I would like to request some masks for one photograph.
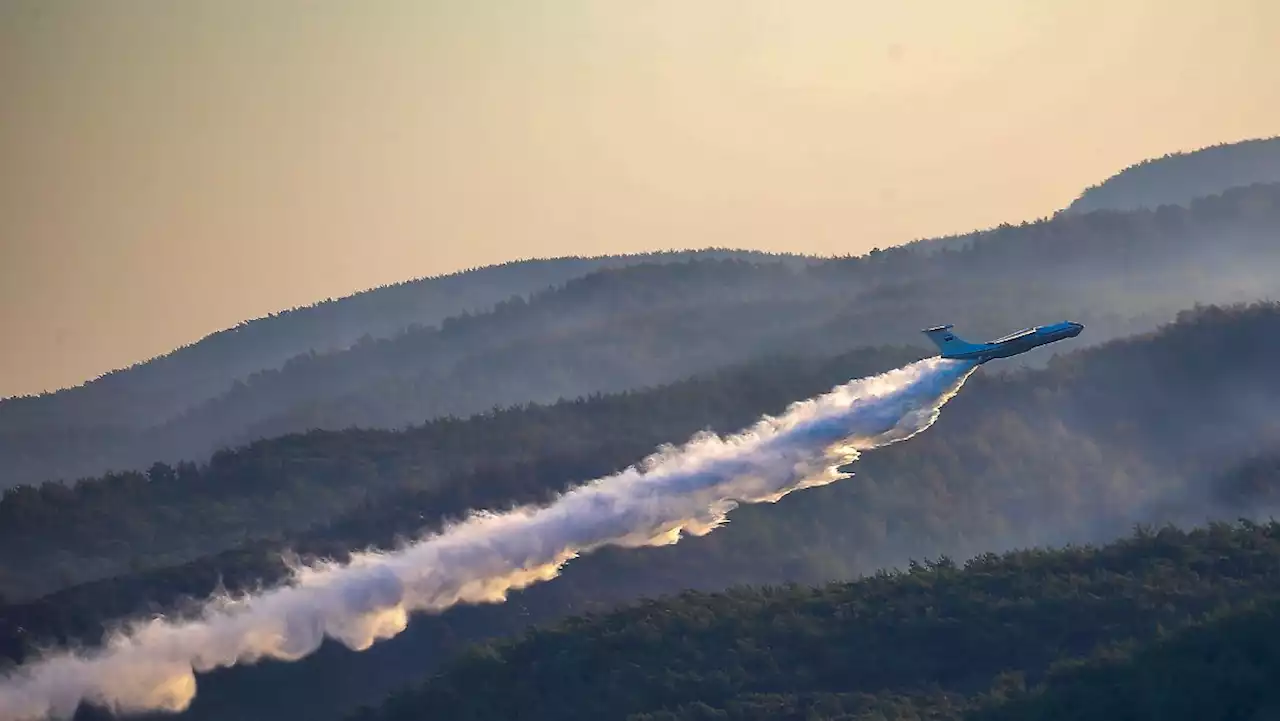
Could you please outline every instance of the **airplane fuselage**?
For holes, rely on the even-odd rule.
[[[924,331],[934,342],[938,344],[943,358],[962,360],[975,360],[980,364],[991,360],[1009,357],[1023,353],[1043,345],[1078,336],[1083,330],[1083,324],[1068,321],[1031,328],[985,343],[968,343],[950,334],[950,326],[942,326]]]

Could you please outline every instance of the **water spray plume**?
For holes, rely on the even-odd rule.
[[[795,490],[827,484],[848,476],[838,469],[857,459],[859,452],[905,440],[928,428],[977,365],[934,357],[876,376],[851,381],[823,395],[794,404],[778,417],[767,416],[735,436],[698,435],[682,447],[665,446],[636,466],[574,488],[544,507],[523,507],[501,513],[479,513],[396,551],[358,553],[345,565],[323,563],[299,567],[288,584],[258,594],[210,599],[197,618],[139,620],[111,634],[100,648],[87,651],[59,651],[22,666],[0,681],[0,721],[36,721],[71,718],[82,702],[104,707],[118,714],[186,710],[196,693],[196,673],[265,659],[296,660],[315,652],[327,635],[358,651],[404,631],[411,612],[440,612],[459,603],[501,603],[509,592],[555,577],[567,560],[604,546],[636,547],[674,544],[684,535],[703,536],[721,525],[737,504],[774,502]]]

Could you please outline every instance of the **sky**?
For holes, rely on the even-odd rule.
[[[246,319],[387,283],[519,258],[718,246],[840,255],[1049,215],[1091,185],[1136,161],[1179,150],[1280,133],[1279,4],[1271,0],[644,0],[362,0],[358,2],[307,0],[0,0],[0,397],[68,386],[156,355]]]

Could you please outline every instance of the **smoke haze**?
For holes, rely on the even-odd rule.
[[[635,547],[676,544],[683,535],[705,535],[725,523],[727,514],[741,503],[771,503],[796,490],[828,484],[849,475],[840,469],[864,451],[911,438],[931,426],[945,403],[956,394],[976,365],[933,357],[875,376],[854,380],[823,395],[795,404],[778,417],[766,416],[749,429],[733,436],[698,435],[682,447],[664,447],[636,466],[580,486],[545,507],[521,507],[502,513],[480,513],[397,551],[356,554],[348,564],[299,565],[292,584],[258,594],[211,599],[197,618],[179,620],[162,618],[136,622],[115,632],[100,649],[86,652],[59,651],[21,667],[0,683],[0,719],[18,721],[70,718],[85,701],[121,713],[184,710],[196,694],[195,673],[264,659],[297,660],[315,651],[327,635],[358,651],[403,631],[412,612],[438,612],[460,603],[500,603],[508,593],[554,577],[568,560],[603,546]]]

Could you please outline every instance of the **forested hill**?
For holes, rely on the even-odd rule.
[[[922,348],[867,349],[818,362],[781,358],[724,370],[658,388],[542,406],[517,407],[465,420],[441,419],[401,432],[352,430],[287,436],[216,454],[206,463],[153,464],[146,473],[119,473],[66,485],[21,486],[0,494],[0,597],[27,598],[52,589],[130,570],[177,564],[255,540],[298,537],[309,529],[358,528],[361,535],[345,535],[337,551],[390,541],[389,532],[411,533],[448,515],[545,499],[555,491],[637,462],[662,443],[680,442],[707,426],[732,432],[800,398],[820,393],[847,379],[880,372],[927,355]]]
[[[417,688],[354,717],[353,721],[406,721],[431,717],[472,721],[727,721],[916,719],[990,721],[1134,719],[1199,721],[1276,718],[1280,711],[1280,525],[1242,524],[1184,532],[1168,528],[1097,547],[984,555],[962,565],[945,558],[854,582],[813,588],[770,587],[713,594],[688,593],[528,631],[522,637],[473,649]]]
[[[1189,625],[1153,642],[1103,650],[1088,659],[1059,664],[1044,682],[1027,693],[989,693],[977,713],[970,714],[970,721],[1093,721],[1097,719],[1150,719],[1154,721],[1233,721],[1237,719],[1272,721],[1280,717],[1280,610],[1280,603],[1262,593],[1263,599],[1214,612],[1205,621]]]
[[[1196,198],[1221,193],[1229,189],[1260,183],[1280,183],[1280,136],[1216,145],[1190,152],[1170,154],[1135,164],[1100,183],[1085,190],[1064,212],[1069,213],[1085,213],[1100,210],[1129,210],[1141,208],[1152,209],[1165,204],[1185,204]]]
[[[402,432],[353,430],[290,435],[215,454],[207,463],[153,464],[147,472],[117,473],[67,486],[52,484],[8,490],[0,499],[0,594],[15,597],[137,568],[179,563],[256,539],[291,536],[403,492],[428,494],[412,504],[411,523],[425,510],[430,517],[524,500],[634,463],[660,443],[679,442],[705,426],[731,432],[792,401],[819,393],[846,379],[883,371],[929,354],[926,349],[888,348],[853,352],[819,361],[793,357],[764,361],[641,392],[542,406],[519,407],[466,420],[442,419]],[[1045,372],[1002,378],[996,386],[985,386],[989,366],[972,382],[979,389],[951,402],[940,426],[911,444],[921,452],[950,437],[951,417],[972,415],[973,429],[990,426],[999,416],[979,411],[991,405],[1027,422],[1019,440],[1032,450],[1031,432],[1069,423],[1058,442],[1084,442],[1080,462],[1101,463],[1097,443],[1115,447],[1122,463],[1143,471],[1179,458],[1179,473],[1200,462],[1215,471],[1221,461],[1233,461],[1275,425],[1269,406],[1280,378],[1271,372],[1280,334],[1280,307],[1265,304],[1237,309],[1206,308],[1187,314],[1155,335],[1113,341],[1097,349],[1063,356]],[[1014,428],[992,429],[980,448],[1008,442]],[[1161,418],[1168,404],[1181,399],[1199,412]],[[898,454],[891,448],[870,458],[870,466]],[[929,473],[929,483],[959,482]],[[476,473],[490,480],[462,483]],[[1012,454],[996,466],[1011,469]],[[370,541],[352,539],[352,548]]]
[[[217,448],[311,428],[400,427],[447,415],[463,416],[512,403],[541,402],[657,384],[782,350],[818,358],[868,345],[919,343],[918,328],[952,321],[965,336],[992,337],[1026,326],[1069,317],[1089,325],[1083,344],[1150,328],[1195,302],[1235,302],[1280,293],[1280,247],[1273,241],[1280,224],[1280,185],[1251,187],[1197,201],[1186,208],[1071,216],[984,232],[966,249],[924,255],[902,248],[806,265],[714,260],[602,270],[526,300],[500,304],[492,312],[451,319],[438,328],[421,328],[338,353],[299,356],[280,370],[255,374],[243,384],[164,425],[144,431],[64,434],[20,431],[0,436],[0,485],[100,474],[106,468],[141,468],[156,460],[201,459]]]
[[[927,434],[863,456],[850,480],[795,494],[774,505],[739,508],[718,532],[668,548],[599,552],[570,563],[563,577],[514,595],[509,602],[417,618],[403,635],[358,654],[330,646],[303,662],[234,669],[201,678],[201,693],[184,721],[227,718],[328,720],[354,703],[367,703],[451,656],[465,641],[518,632],[528,624],[654,594],[786,581],[816,583],[947,553],[957,558],[1019,546],[1102,540],[1125,534],[1134,522],[1199,522],[1209,518],[1266,517],[1280,502],[1280,429],[1272,411],[1280,396],[1273,360],[1280,355],[1280,306],[1264,305],[1193,310],[1160,332],[1061,356],[1046,368],[1004,374],[999,363],[983,367]],[[348,549],[392,543],[464,510],[546,499],[553,492],[632,464],[662,442],[681,442],[702,426],[728,432],[847,378],[893,367],[920,354],[903,349],[851,354],[826,363],[784,358],[653,390],[433,423],[408,433],[366,432],[317,433],[265,441],[201,467],[155,468],[154,479],[124,475],[74,488],[48,486],[8,495],[0,505],[1,567],[21,575],[9,596],[61,574],[161,565],[196,545],[259,540],[182,565],[108,579],[0,610],[0,650],[16,660],[42,640],[70,635],[90,641],[108,618],[171,607],[182,595],[205,596],[220,582],[233,589],[281,580],[286,572],[278,554],[284,547],[341,558]]]
[[[626,255],[521,260],[384,286],[243,322],[158,357],[104,375],[79,386],[45,394],[0,400],[0,431],[113,427],[135,428],[155,426],[198,403],[226,392],[237,379],[242,380],[255,372],[279,367],[288,359],[311,352],[324,353],[344,349],[364,339],[386,338],[413,326],[431,326],[458,314],[483,312],[514,296],[526,296],[598,270],[644,263],[676,263],[698,258],[733,258],[804,264],[811,259],[796,255],[721,249],[694,251],[660,252]]]

